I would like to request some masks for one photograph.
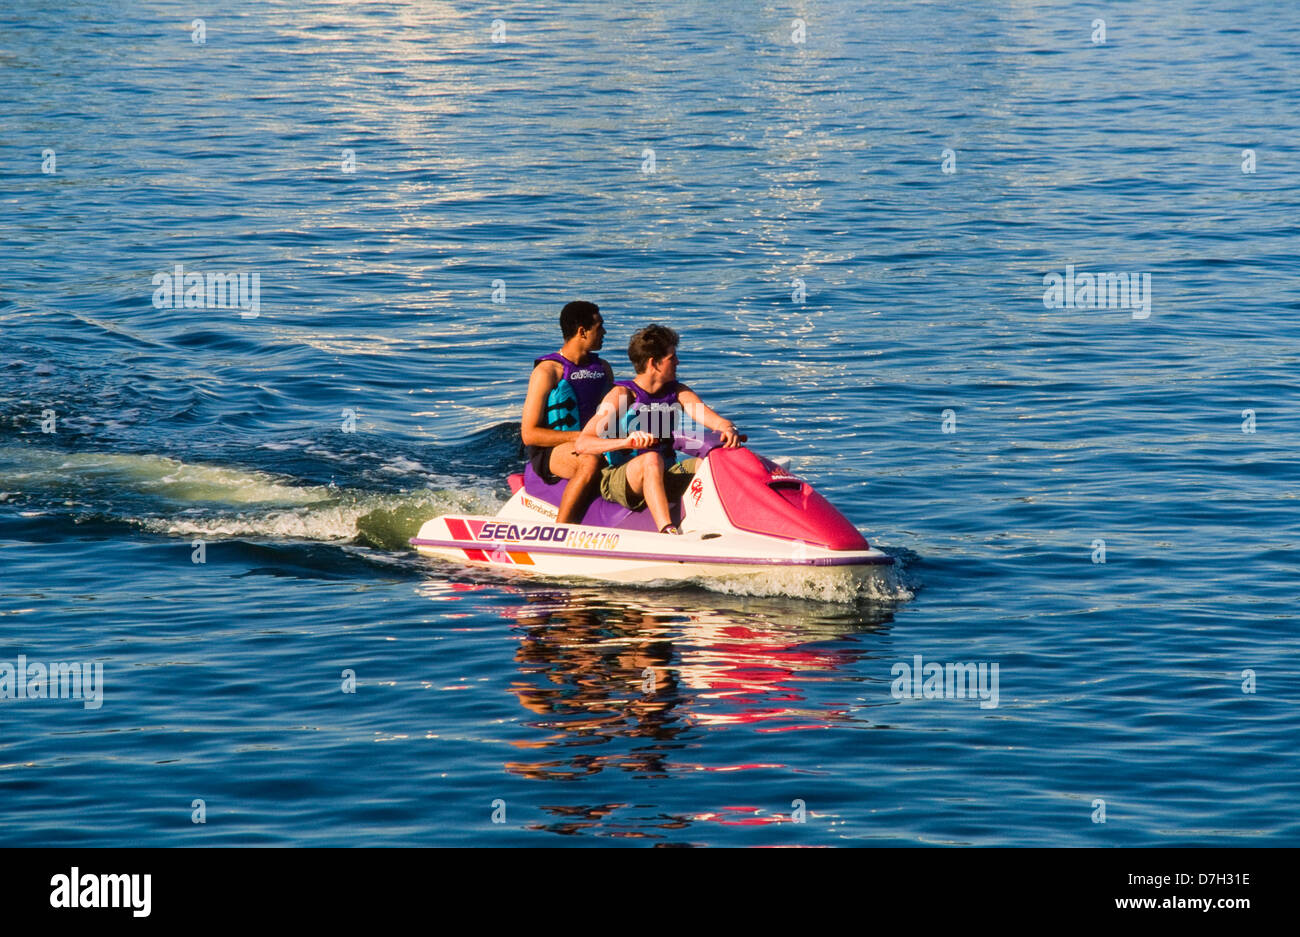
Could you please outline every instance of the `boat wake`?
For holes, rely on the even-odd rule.
[[[248,468],[182,460],[156,454],[67,452],[30,446],[0,446],[0,509],[25,517],[40,517],[54,528],[63,519],[79,526],[89,521],[123,526],[160,536],[210,540],[314,542],[390,553],[405,563],[413,554],[409,542],[428,518],[446,514],[493,515],[503,506],[502,492],[448,475],[418,488],[390,491],[303,483],[287,475]],[[908,601],[918,588],[908,575],[906,550],[894,554],[894,567],[778,569],[755,574],[710,576],[686,581],[648,583],[640,587],[651,592],[695,586],[714,592],[741,596],[793,598],[835,603]],[[422,560],[420,566],[457,575],[452,566]]]
[[[378,549],[411,552],[409,541],[429,515],[437,512],[493,510],[501,505],[490,492],[477,490],[430,490],[394,494],[333,490],[322,500],[295,507],[276,507],[225,513],[190,511],[168,518],[140,518],[137,525],[152,532],[183,537],[288,539],[353,543]]]
[[[409,539],[430,514],[449,510],[496,511],[502,502],[490,488],[460,485],[452,478],[443,479],[447,487],[428,486],[411,490],[381,491],[306,484],[287,476],[254,469],[189,462],[155,454],[73,453],[22,446],[0,448],[0,503],[24,516],[67,517],[76,522],[118,523],[156,534],[191,538],[289,540],[354,543],[381,549],[409,551]]]

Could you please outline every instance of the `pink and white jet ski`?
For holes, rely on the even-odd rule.
[[[696,436],[675,436],[675,449],[700,458],[699,466],[682,501],[671,504],[672,518],[683,534],[658,533],[648,510],[633,511],[597,496],[579,524],[556,524],[557,510],[567,480],[547,485],[529,464],[523,473],[509,476],[512,496],[496,516],[444,515],[426,522],[411,542],[421,554],[473,565],[564,578],[579,577],[629,583],[787,572],[793,568],[840,567],[867,569],[892,565],[893,558],[875,547],[813,487],[775,463],[745,448],[724,448],[716,432]]]

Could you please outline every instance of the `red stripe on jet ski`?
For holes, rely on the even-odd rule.
[[[479,539],[480,532],[486,522],[475,520],[469,520],[465,522],[468,526],[471,533],[474,539]]]
[[[445,522],[450,533],[455,540],[463,540],[478,539],[475,537],[471,536],[464,521],[452,518],[447,518]]]
[[[482,562],[488,562],[489,558],[484,551],[476,549],[464,549],[463,551],[469,559]]]

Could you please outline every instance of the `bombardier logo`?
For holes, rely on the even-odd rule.
[[[557,513],[555,509],[543,503],[525,495],[521,497],[521,504],[525,507],[535,511],[553,520],[557,518]]]

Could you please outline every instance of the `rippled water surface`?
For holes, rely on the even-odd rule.
[[[1138,2],[1099,12],[1072,4],[506,4],[225,3],[203,19],[165,3],[55,5],[15,0],[0,11],[0,658],[101,663],[102,706],[71,700],[0,700],[0,841],[9,844],[667,844],[1294,845],[1300,842],[1297,655],[1300,206],[1300,15],[1288,3]],[[605,353],[624,376],[626,337],[652,320],[681,331],[681,375],[769,456],[783,455],[898,562],[898,571],[866,592],[804,577],[637,588],[512,579],[418,559],[405,543],[425,519],[448,511],[494,513],[519,458],[518,419],[532,358],[559,346],[558,307],[579,296],[599,302],[610,330]],[[181,264],[190,271],[258,273],[259,311],[155,307],[153,276]],[[1047,308],[1043,277],[1067,270],[1150,274],[1150,316],[1120,308]],[[897,697],[894,665],[922,661],[998,664],[998,702]]]

